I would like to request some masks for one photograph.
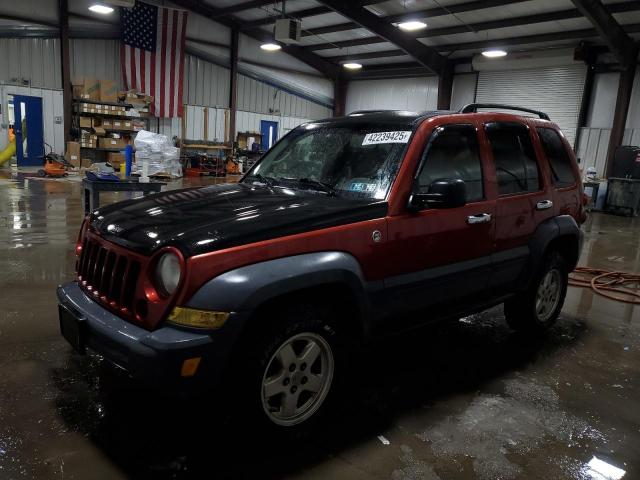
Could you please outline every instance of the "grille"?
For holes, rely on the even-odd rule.
[[[81,288],[90,294],[100,302],[128,316],[132,314],[134,305],[135,294],[141,270],[141,263],[127,254],[121,249],[111,247],[99,238],[93,238],[86,234],[82,242],[82,248],[80,257],[78,261],[78,282]]]

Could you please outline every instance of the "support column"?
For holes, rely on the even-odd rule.
[[[229,108],[230,112],[229,129],[230,142],[235,142],[236,136],[236,125],[237,103],[237,90],[238,68],[238,56],[239,34],[239,28],[235,25],[231,30],[230,68],[230,87]]]
[[[451,101],[453,82],[453,73],[454,69],[451,62],[447,61],[444,66],[438,77],[438,86],[437,109],[440,110],[449,110],[451,107]]]
[[[70,140],[70,132],[72,121],[72,86],[70,74],[69,39],[68,14],[68,0],[59,0],[59,14],[60,36],[61,66],[63,98],[63,110],[64,136],[65,142]]]
[[[334,79],[334,117],[344,116],[346,113],[346,99],[348,82],[344,75],[340,74]]]
[[[636,47],[630,54],[627,62],[620,74],[614,117],[607,154],[607,159],[605,171],[605,175],[608,177],[612,175],[613,167],[613,160],[616,148],[622,144],[632,91],[637,62],[638,50]]]

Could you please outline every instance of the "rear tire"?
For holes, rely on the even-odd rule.
[[[552,251],[543,258],[542,266],[527,290],[504,304],[504,312],[508,325],[515,330],[532,334],[540,334],[549,329],[556,321],[562,309],[567,290],[568,280],[568,270],[566,261],[558,252]]]

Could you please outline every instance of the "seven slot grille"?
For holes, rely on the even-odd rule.
[[[126,255],[120,254],[104,245],[99,240],[91,239],[86,234],[82,244],[82,249],[77,268],[79,285],[85,290],[104,303],[113,308],[117,308],[124,313],[132,313],[133,305],[138,279],[141,269],[141,263]]]

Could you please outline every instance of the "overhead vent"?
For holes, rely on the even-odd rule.
[[[274,35],[276,41],[286,44],[296,44],[300,43],[301,35],[301,21],[293,19],[276,19]]]

